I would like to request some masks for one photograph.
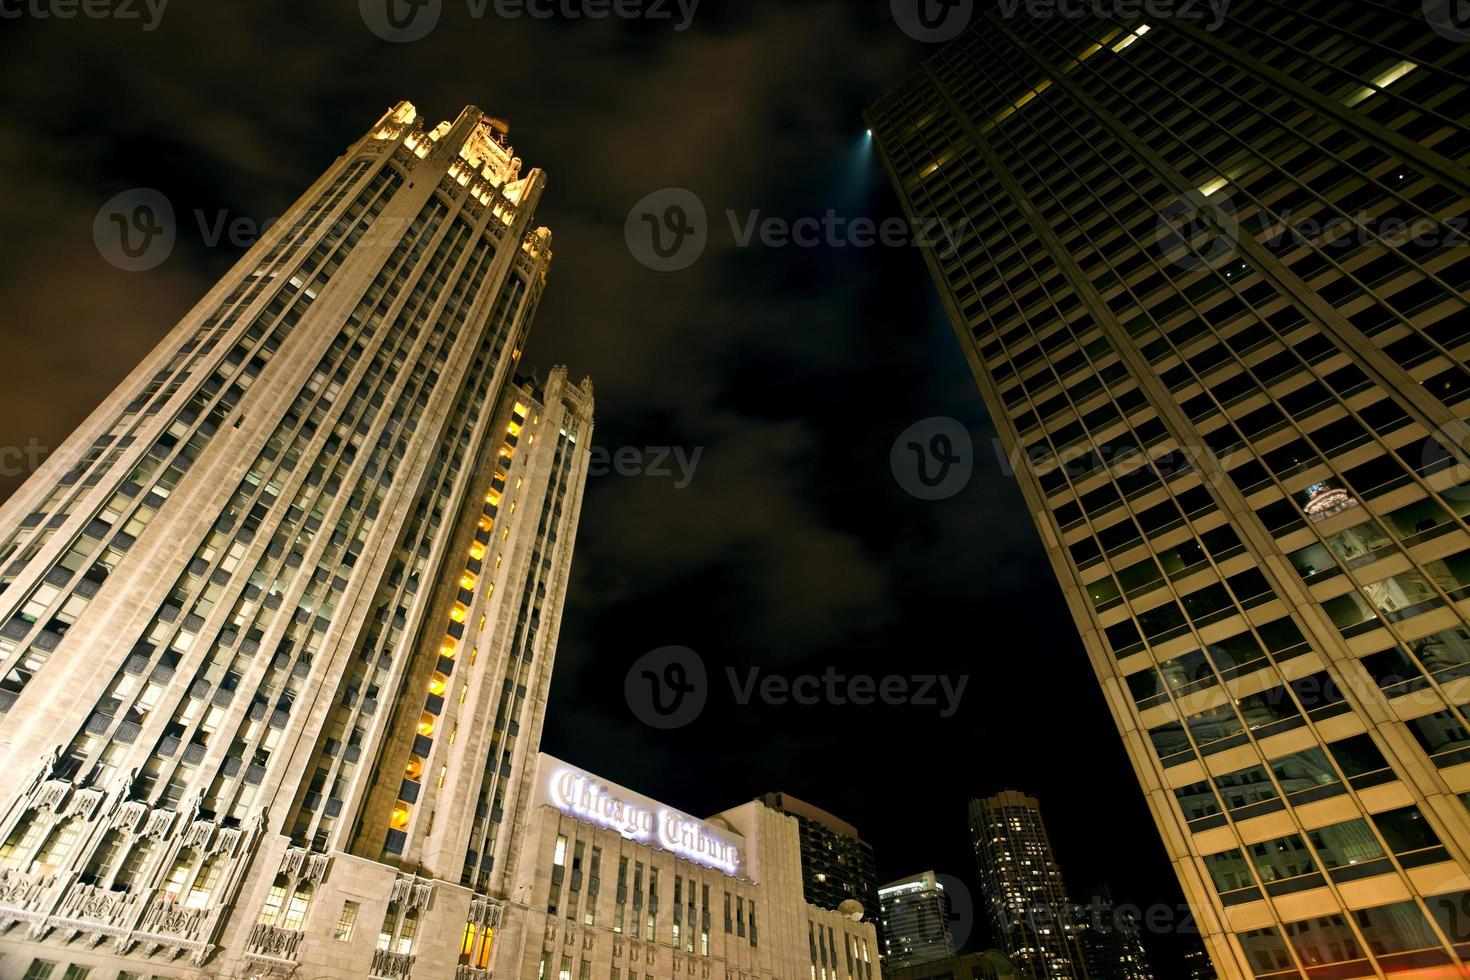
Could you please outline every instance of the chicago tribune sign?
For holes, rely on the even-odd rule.
[[[585,772],[543,755],[541,775],[546,802],[563,812],[590,823],[614,830],[625,838],[668,850],[696,863],[735,875],[740,867],[740,848],[729,833],[635,793],[603,782]]]

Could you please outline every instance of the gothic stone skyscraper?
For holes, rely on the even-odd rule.
[[[0,752],[0,975],[19,976],[50,961],[110,977],[209,975],[375,977],[482,975],[525,817],[593,425],[591,388],[555,369],[544,384],[516,380],[514,370],[548,273],[550,233],[531,224],[545,176],[522,165],[478,109],[426,129],[413,106],[400,103],[351,146],[0,511]]]
[[[1221,976],[1458,975],[1470,960],[1470,734],[1470,477],[1462,419],[1470,412],[1470,254],[1464,232],[1470,197],[1470,45],[1439,3],[1235,0],[1222,21],[1136,15],[1138,6],[1103,4],[986,15],[867,112],[885,168],[911,217],[943,219],[971,232],[955,252],[925,255],[1004,444],[1146,798]]]

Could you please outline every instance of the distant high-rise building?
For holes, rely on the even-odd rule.
[[[445,977],[482,954],[519,845],[584,485],[592,425],[592,390],[555,369],[544,386],[512,379],[548,271],[550,234],[532,224],[545,176],[527,172],[478,109],[426,130],[413,106],[402,102],[348,149],[0,510],[1,748],[11,763],[0,770],[0,975],[184,976],[207,966],[212,976]]]
[[[942,882],[933,871],[928,871],[891,882],[878,889],[882,912],[881,932],[883,937],[885,970],[912,966],[953,956],[955,949],[950,927],[950,903]]]
[[[866,920],[878,923],[881,918],[874,853],[870,844],[860,838],[857,828],[830,813],[785,793],[768,793],[762,799],[765,805],[795,817],[800,828],[803,883],[807,901],[821,908],[837,910],[844,901],[853,900],[862,905]]]
[[[1107,887],[1098,887],[1081,894],[1073,904],[1072,923],[1086,968],[1088,980],[1155,980],[1142,942],[1138,920],[1129,909],[1118,907]]]
[[[1470,256],[1464,226],[1470,203],[1470,44],[1454,3],[1237,0],[1198,20],[1184,6],[988,4],[971,27],[866,113],[884,164],[911,218],[967,232],[954,251],[923,251],[1035,522],[1206,946],[1222,978],[1470,970],[1470,783],[1462,773],[1470,744],[1464,677],[1470,673],[1470,371]],[[1057,684],[1076,677],[1057,663]]]
[[[1017,791],[1004,791],[993,796],[970,801],[969,824],[979,872],[982,897],[994,935],[1018,968],[1040,980],[1084,980],[1083,956],[1075,934],[1073,911],[1035,798]]]
[[[1217,975],[1211,963],[1208,955],[1202,947],[1194,947],[1184,952],[1184,959],[1187,972],[1186,980],[1217,980]]]

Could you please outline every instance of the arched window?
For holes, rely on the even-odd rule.
[[[270,925],[275,925],[285,900],[288,878],[283,875],[277,875],[263,905],[259,919],[259,924]]]
[[[22,817],[0,848],[0,868],[15,868],[24,866],[39,840],[42,830],[42,826],[35,811],[31,810]]]
[[[80,876],[81,883],[94,886],[102,884],[113,866],[123,847],[123,831],[116,828],[107,831],[100,843],[95,847]]]
[[[214,854],[204,860],[189,889],[185,904],[189,908],[206,908],[210,905],[212,894],[216,886],[224,864],[224,855]]]
[[[307,913],[314,890],[314,886],[308,882],[302,882],[295,890],[287,907],[285,916],[281,924],[283,928],[294,930],[301,930]]]
[[[154,846],[154,839],[146,838],[135,843],[128,852],[112,881],[111,891],[129,891],[138,881],[142,873],[147,866]]]
[[[161,897],[166,901],[176,901],[183,890],[185,882],[189,879],[190,873],[197,858],[197,852],[190,848],[186,848],[179,851],[171,868],[163,884]]]
[[[80,834],[81,824],[77,818],[69,818],[53,827],[32,864],[32,870],[43,874],[51,874],[67,862]]]

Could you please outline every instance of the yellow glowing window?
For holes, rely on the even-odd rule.
[[[486,497],[486,502],[491,505],[498,507],[501,500],[501,495],[499,491],[491,490]]]
[[[419,758],[415,756],[411,756],[405,768],[405,777],[410,780],[418,780],[422,774],[423,770],[423,761]]]
[[[411,811],[409,805],[400,801],[393,810],[389,825],[394,829],[399,830],[403,830],[407,827]]]
[[[428,736],[432,735],[435,729],[436,720],[434,716],[426,712],[421,717],[416,730],[419,735]]]
[[[508,433],[513,436],[519,436],[522,430],[522,426],[519,423],[512,421],[507,428]]]
[[[450,617],[454,622],[461,623],[465,622],[467,615],[467,609],[461,604],[457,604],[452,609],[450,613]]]
[[[442,656],[453,658],[457,647],[457,643],[453,638],[445,637],[442,643],[439,651]]]
[[[475,587],[476,577],[473,573],[466,571],[459,580],[459,584],[462,589],[471,590]]]
[[[493,929],[486,927],[481,934],[475,961],[475,966],[480,969],[488,968],[494,933]]]
[[[483,559],[486,552],[484,545],[479,542],[474,542],[469,550],[469,554],[472,559],[479,560]],[[482,524],[485,530],[489,530],[488,524],[490,523],[488,519],[482,518]]]
[[[528,411],[528,407],[521,403],[516,402],[513,408],[513,414],[524,418]]]
[[[442,674],[436,672],[432,677],[428,687],[430,693],[437,696],[442,696],[447,688],[447,678]]]
[[[475,926],[471,923],[467,923],[463,935],[461,953],[461,957],[468,957],[471,953],[473,949],[475,932]]]

